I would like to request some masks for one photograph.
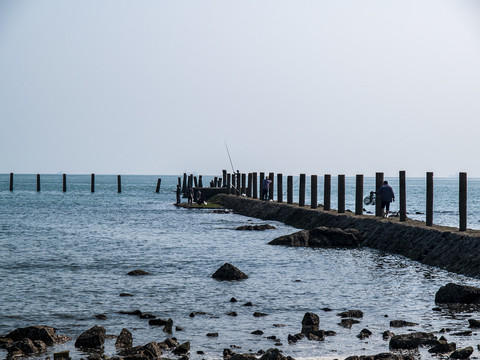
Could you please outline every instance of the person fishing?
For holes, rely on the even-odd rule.
[[[388,183],[388,181],[384,181],[382,186],[377,190],[377,195],[381,195],[381,201],[382,217],[388,217],[389,212],[390,208],[390,203],[395,200],[395,196],[392,188]]]

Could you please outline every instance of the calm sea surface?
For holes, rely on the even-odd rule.
[[[438,331],[444,327],[452,330],[444,335],[459,346],[473,346],[477,357],[480,335],[475,331],[471,337],[452,335],[457,331],[468,330],[467,317],[480,319],[480,313],[473,311],[454,315],[446,309],[434,311],[434,296],[439,287],[449,282],[480,286],[480,281],[420,264],[401,257],[367,249],[350,250],[290,248],[266,245],[270,240],[298,230],[272,221],[278,229],[264,232],[243,232],[234,230],[239,225],[266,223],[259,220],[232,214],[219,214],[204,210],[188,210],[174,207],[176,176],[122,176],[122,193],[117,193],[116,176],[96,176],[96,193],[90,193],[90,175],[68,175],[66,193],[61,192],[61,175],[42,175],[42,192],[36,193],[36,175],[16,175],[14,192],[8,191],[8,175],[0,175],[0,336],[20,326],[47,325],[57,328],[57,333],[75,337],[94,325],[104,326],[109,334],[118,335],[124,326],[133,333],[135,346],[175,336],[180,342],[191,341],[191,359],[221,359],[223,349],[235,345],[242,348],[233,351],[245,352],[276,347],[267,337],[274,335],[284,344],[278,347],[295,358],[341,358],[351,355],[375,354],[388,351],[388,342],[382,340],[383,331],[390,330],[397,334],[413,331]],[[458,226],[458,181],[454,179],[436,179],[434,224]],[[303,340],[294,345],[288,345],[287,335],[300,332],[304,312],[316,312],[320,317],[320,329],[337,331],[337,335],[320,342]],[[425,202],[425,180],[407,179],[407,210],[411,218],[424,220]],[[184,330],[169,335],[140,318],[117,313],[136,309],[172,320]],[[480,181],[469,179],[468,227],[480,229]],[[225,262],[230,262],[249,275],[249,279],[239,282],[218,282],[210,276]],[[338,311],[360,308],[365,314],[361,322],[348,329],[339,326]],[[75,360],[87,355],[74,349],[74,340],[50,349],[48,354],[67,349]],[[420,325],[401,329],[389,329],[389,321],[399,319],[416,322]],[[347,178],[347,208],[354,210],[354,178]],[[132,277],[125,274],[137,268],[150,272],[152,276]],[[364,328],[370,329],[374,334],[366,341],[355,337]],[[114,340],[107,340],[105,354],[115,355]],[[366,178],[364,194],[373,189],[374,179]],[[160,194],[155,193],[157,177],[163,178]],[[253,312],[268,313],[267,317],[255,318]],[[208,314],[189,317],[192,311],[201,311]],[[107,320],[96,320],[96,314],[107,314]],[[207,338],[206,333],[218,332],[218,338]],[[390,182],[396,191],[399,183],[391,178]],[[256,330],[263,330],[263,336],[250,334]],[[428,352],[421,350],[421,358],[429,358]],[[238,312],[237,318],[225,314],[232,311]],[[332,196],[332,207],[336,208],[336,196]],[[232,296],[238,299],[238,303],[228,302]],[[241,306],[250,300],[254,307]],[[328,313],[320,309],[326,307],[334,309]],[[135,296],[119,297],[124,292]],[[204,176],[207,184],[211,178]]]

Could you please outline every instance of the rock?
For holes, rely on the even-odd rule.
[[[465,348],[459,349],[450,354],[450,358],[457,359],[466,359],[470,357],[474,350],[472,346],[471,348],[470,346]]]
[[[302,328],[301,333],[307,335],[312,332],[320,330],[319,329],[319,324],[320,322],[319,317],[316,313],[306,312],[302,320]]]
[[[162,354],[162,350],[160,346],[156,342],[152,342],[142,346],[137,346],[132,348],[126,349],[121,353],[125,360],[155,360],[160,359]]]
[[[140,269],[135,269],[137,270],[133,270],[127,273],[127,275],[132,276],[142,276],[153,275],[150,273]]]
[[[470,336],[472,335],[472,331],[462,331],[460,332],[452,333],[452,335],[457,336]]]
[[[305,334],[301,333],[293,335],[291,335],[289,334],[287,338],[289,343],[295,343],[304,338],[305,336]]]
[[[150,319],[149,321],[149,325],[152,326],[165,326],[170,324],[173,325],[173,321],[171,318],[167,319],[156,318],[154,319]]]
[[[327,307],[325,307],[320,310],[327,312],[328,312],[332,311],[332,309]]]
[[[235,353],[230,356],[231,357],[227,357],[224,359],[235,360],[257,360],[256,356],[253,354],[247,354],[249,353],[241,354],[237,354]]]
[[[343,318],[363,318],[363,312],[360,310],[350,310],[336,314],[339,316]]]
[[[380,353],[380,354],[364,356],[351,356],[346,358],[345,360],[413,360],[415,359],[414,355],[410,354],[404,354],[384,353]]]
[[[260,312],[254,312],[253,316],[256,317],[263,317],[268,316],[268,314]]]
[[[106,331],[104,327],[94,326],[93,327],[81,334],[77,339],[75,343],[75,347],[82,348],[87,348],[92,349],[99,348],[104,345],[105,339]]]
[[[46,326],[29,326],[31,327],[19,328],[14,330],[6,335],[5,338],[11,339],[13,341],[20,341],[27,338],[33,341],[36,340],[40,340],[48,346],[63,343],[72,339],[66,336],[56,334],[54,328]]]
[[[473,319],[468,319],[469,325],[469,327],[474,328],[480,328],[480,321]]]
[[[230,300],[231,303],[234,303],[239,301],[234,297],[233,296]]]
[[[120,293],[119,296],[122,297],[134,297],[134,295],[129,293]]]
[[[395,337],[395,334],[387,330],[388,331],[383,332],[382,336],[383,340],[387,340],[393,337],[394,335]]]
[[[13,345],[14,341],[12,339],[4,337],[0,337],[0,349],[7,349]]]
[[[325,334],[323,330],[315,330],[317,331],[309,332],[306,336],[308,340],[319,341],[324,341],[325,339]]]
[[[355,248],[360,246],[360,239],[359,232],[354,229],[349,229],[343,230],[338,228],[318,227],[311,230],[304,230],[288,235],[282,236],[273,240],[268,244],[273,245],[298,246],[313,247],[325,247],[323,248],[338,247]]]
[[[470,286],[448,283],[447,285],[440,287],[435,296],[435,303],[458,304],[480,304],[480,288]]]
[[[360,339],[362,339],[369,338],[372,334],[373,333],[369,330],[365,328],[360,331],[360,333],[356,336]]]
[[[226,314],[229,316],[236,317],[238,314],[237,313],[233,311],[234,312],[230,312]]]
[[[273,327],[280,328],[281,327],[285,327],[285,324],[273,324]]]
[[[331,331],[326,331],[324,332],[325,336],[335,336],[338,334],[334,331],[333,331],[329,330]]]
[[[106,320],[107,318],[108,317],[104,314],[99,314],[95,315],[95,318],[99,320]]]
[[[260,358],[260,360],[287,360],[287,357],[283,355],[279,349],[275,348],[270,348],[272,349],[268,349]]]
[[[71,359],[69,353],[69,351],[60,351],[62,352],[57,352],[53,354],[54,358],[54,360],[69,360]]]
[[[341,319],[341,323],[340,321],[339,325],[345,328],[351,328],[353,324],[356,324],[361,322],[359,321],[354,319],[348,318],[346,319]]]
[[[175,331],[179,332],[180,331],[184,331],[184,329],[182,327],[178,326],[176,326],[175,329]]]
[[[155,315],[148,313],[143,313],[138,316],[142,319],[155,319],[156,317]]]
[[[117,313],[121,314],[126,315],[132,315],[139,316],[143,313],[139,310],[135,310],[133,311],[120,311]]]
[[[405,334],[393,336],[390,340],[389,345],[391,349],[414,349],[430,340],[435,339],[435,337],[432,333],[418,332],[413,333]]]
[[[39,340],[35,340],[40,343],[43,344],[43,351],[42,350],[42,346],[39,347],[41,348],[37,348],[32,340],[28,338],[26,338],[19,341],[14,342],[13,346],[12,347],[21,351],[23,355],[30,355],[40,353],[44,351],[46,350],[46,348],[45,343]]]
[[[252,302],[248,302],[244,304],[242,305],[244,306],[253,306]]]
[[[120,333],[116,340],[115,345],[115,347],[122,348],[131,348],[133,343],[133,338],[132,334],[128,329],[124,328],[123,328]]]
[[[216,332],[214,333],[207,333],[206,336],[209,337],[218,337],[218,333]]]
[[[404,320],[394,320],[390,321],[390,327],[398,328],[403,327],[411,326],[415,326],[419,325],[419,324],[411,322],[408,322]]]
[[[176,355],[184,355],[189,353],[190,351],[190,342],[185,342],[177,347],[171,352]]]
[[[251,334],[258,335],[262,335],[264,334],[263,331],[259,330],[254,330],[256,331],[251,332]]]
[[[247,279],[248,277],[247,275],[234,266],[228,263],[226,263],[220,267],[212,276],[212,278],[214,278],[218,280],[228,280],[226,281],[236,280]]]
[[[272,229],[276,229],[276,227],[268,224],[263,224],[265,225],[246,225],[237,227],[236,230],[259,231],[262,231]]]
[[[449,353],[456,350],[456,344],[452,342],[453,343],[448,343],[446,339],[442,339],[438,340],[436,345],[429,349],[428,352],[437,354],[440,353]]]

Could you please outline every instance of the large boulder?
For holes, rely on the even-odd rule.
[[[106,335],[106,331],[104,327],[97,326],[93,326],[93,327],[81,334],[77,339],[75,343],[75,347],[82,348],[93,349],[102,347],[105,341]]]
[[[303,230],[292,234],[279,237],[269,242],[270,245],[280,245],[300,247],[315,247],[330,248],[334,247],[351,248],[355,248],[360,246],[360,236],[358,230],[350,229],[343,230],[338,228],[318,227],[311,230]]]
[[[480,304],[480,288],[470,286],[448,283],[447,285],[440,287],[435,296],[435,303],[456,304]]]
[[[418,332],[413,333],[405,334],[393,336],[390,340],[389,345],[391,349],[415,349],[422,345],[427,344],[429,341],[437,339],[432,333]]]
[[[143,359],[144,360],[156,360],[161,358],[162,352],[162,348],[156,342],[152,342],[142,346],[138,346],[124,350],[121,354],[125,359],[132,360],[136,359],[139,360]]]
[[[319,317],[316,313],[306,312],[302,320],[302,328],[301,333],[307,335],[314,332],[319,331],[319,324],[320,322]]]
[[[287,360],[287,357],[280,352],[282,351],[276,348],[270,348],[272,349],[268,349],[260,358],[260,360]]]
[[[455,359],[466,359],[470,357],[474,350],[472,346],[471,348],[470,346],[465,348],[459,349],[450,354],[450,358]]]
[[[133,338],[132,334],[128,329],[124,328],[123,328],[120,333],[116,340],[115,345],[115,347],[122,348],[131,348],[133,343]]]
[[[220,267],[212,276],[212,278],[214,278],[218,280],[225,280],[229,281],[232,280],[236,280],[247,279],[248,277],[247,275],[240,270],[234,266],[228,263],[226,263]]]
[[[47,326],[29,326],[31,327],[19,328],[14,330],[6,335],[4,337],[16,341],[20,341],[25,339],[29,339],[33,341],[40,340],[48,346],[65,342],[72,339],[70,337],[55,334],[54,328]]]

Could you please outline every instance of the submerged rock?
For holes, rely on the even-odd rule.
[[[383,353],[379,353],[381,354],[362,356],[351,356],[346,358],[345,360],[413,360],[415,359],[414,355],[410,354],[405,354]]]
[[[265,225],[246,225],[237,227],[236,230],[259,231],[269,230],[272,229],[276,229],[276,227],[268,224],[263,224]]]
[[[57,335],[53,327],[45,326],[29,326],[31,327],[19,328],[14,330],[6,335],[5,338],[10,339],[13,341],[19,341],[23,340],[27,338],[33,341],[40,340],[48,346],[63,343],[67,341],[71,340],[71,338],[67,336],[61,335]]]
[[[360,310],[350,310],[336,314],[339,316],[343,318],[363,318],[363,312]]]
[[[127,273],[127,275],[132,276],[141,276],[152,275],[152,274],[140,269],[135,269],[137,270],[133,270]]]
[[[360,238],[359,231],[354,229],[349,229],[343,230],[338,228],[318,227],[311,230],[303,230],[292,234],[279,237],[269,242],[270,245],[280,245],[300,247],[302,246],[307,247],[323,247],[327,248],[334,247],[338,247],[355,248],[360,246]]]
[[[228,263],[226,263],[220,267],[212,276],[212,278],[214,278],[218,280],[227,280],[225,281],[238,280],[247,279],[248,277],[247,275],[234,266]]]
[[[480,288],[470,286],[448,283],[447,285],[440,287],[435,296],[435,303],[458,304],[480,304]]]
[[[341,319],[341,323],[340,321],[339,325],[345,328],[351,328],[353,324],[357,324],[361,322],[359,321],[354,319],[348,318],[346,319]]]
[[[398,328],[403,327],[412,326],[416,326],[420,324],[410,322],[403,320],[393,320],[391,321],[390,322],[390,327]]]

